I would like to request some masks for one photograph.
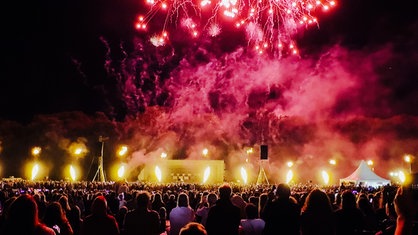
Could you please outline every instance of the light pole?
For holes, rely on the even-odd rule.
[[[105,182],[105,176],[103,168],[103,158],[104,146],[104,142],[108,140],[110,138],[108,137],[104,137],[100,136],[99,139],[100,144],[101,142],[101,150],[100,155],[98,158],[98,168],[94,177],[93,180],[94,181],[95,181],[97,177],[101,182]]]
[[[404,157],[404,161],[408,164],[408,168],[410,169],[408,169],[410,174],[412,173],[412,157],[410,155],[405,155]]]

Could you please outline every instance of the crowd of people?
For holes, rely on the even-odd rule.
[[[279,234],[300,235],[356,235],[417,234],[418,230],[416,222],[418,205],[408,189],[401,186],[387,186],[376,188],[344,185],[324,187],[311,184],[289,185],[284,183],[272,185],[241,185],[230,183],[215,185],[204,185],[180,183],[162,184],[115,182],[87,182],[43,181],[35,182],[20,180],[1,181],[0,198],[0,234],[11,235],[15,234],[78,235],[98,234],[121,235],[245,235],[275,235]]]

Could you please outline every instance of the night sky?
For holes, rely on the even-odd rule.
[[[0,162],[3,166],[0,175],[24,175],[20,168],[30,157],[30,146],[41,145],[44,149],[42,157],[51,170],[49,176],[57,178],[62,177],[58,171],[72,159],[67,149],[74,143],[86,145],[90,150],[80,161],[85,173],[93,168],[91,163],[98,152],[98,135],[110,136],[106,154],[111,156],[118,144],[129,144],[131,152],[127,160],[131,165],[134,176],[142,164],[165,151],[174,159],[197,158],[202,147],[209,146],[213,159],[226,159],[227,166],[242,162],[243,148],[266,144],[270,146],[271,175],[277,179],[283,162],[293,159],[300,168],[307,167],[318,169],[327,164],[328,159],[335,158],[347,167],[338,169],[340,178],[354,170],[360,159],[374,159],[378,173],[386,178],[389,170],[405,167],[402,158],[403,154],[418,155],[418,3],[413,0],[402,1],[340,0],[334,9],[325,14],[318,14],[318,25],[300,29],[293,35],[299,50],[298,55],[255,54],[251,50],[245,32],[225,23],[219,36],[191,38],[178,26],[169,25],[171,41],[166,46],[154,47],[149,40],[151,33],[165,18],[157,14],[150,25],[155,26],[146,33],[136,30],[134,25],[138,15],[148,12],[140,2],[131,0],[49,1],[8,2],[1,13],[2,78],[0,88]],[[301,179],[316,178],[308,172]],[[110,156],[105,161],[110,164],[116,160]],[[257,169],[256,156],[252,168]]]

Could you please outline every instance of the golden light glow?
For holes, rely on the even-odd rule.
[[[287,173],[286,178],[286,182],[287,184],[290,183],[293,178],[294,175],[292,170],[289,170]]]
[[[33,166],[31,174],[31,180],[34,180],[38,174],[39,170],[39,166],[37,163]]]
[[[253,148],[250,148],[246,150],[246,153],[249,154],[253,153]]]
[[[242,179],[243,179],[244,184],[247,184],[248,178],[247,172],[245,168],[243,167],[241,167],[241,171],[240,169]]]
[[[208,149],[206,148],[202,150],[202,154],[205,156],[207,156],[208,152]]]
[[[291,161],[289,161],[286,163],[289,168],[293,166],[295,164]]]
[[[75,149],[74,153],[75,155],[79,155],[82,154],[83,150],[81,147],[79,147]]]
[[[367,163],[367,165],[371,166],[375,163],[371,160],[368,160]]]
[[[404,157],[404,161],[408,163],[412,162],[411,161],[411,156],[409,155],[405,155]]]
[[[77,180],[76,179],[76,172],[75,168],[71,165],[70,166],[70,170],[69,168],[70,172],[70,176],[73,181]]]
[[[401,183],[404,183],[406,180],[406,176],[403,171],[399,171],[398,174],[399,179]]]
[[[158,181],[159,182],[163,181],[162,180],[162,173],[160,168],[158,167],[160,166],[156,166],[155,169],[155,174]]]
[[[161,154],[161,158],[165,159],[167,157],[167,153],[163,152]]]
[[[328,173],[324,170],[320,173],[322,174],[322,178],[324,182],[325,185],[328,185],[329,183],[330,178]]]
[[[211,170],[209,166],[205,169],[204,173],[203,182],[204,183],[206,183],[210,175]]]
[[[128,147],[125,145],[124,145],[120,147],[118,151],[118,155],[121,157],[125,156],[128,150]]]
[[[332,159],[330,161],[329,159],[329,164],[334,165],[336,165],[336,160]]]
[[[32,155],[36,157],[40,154],[42,149],[40,148],[42,147],[33,147],[32,150]]]
[[[123,178],[125,173],[125,166],[123,165],[121,165],[118,170],[118,176],[119,178]]]

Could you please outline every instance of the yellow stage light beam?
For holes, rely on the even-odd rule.
[[[210,175],[210,172],[211,170],[209,166],[205,169],[204,174],[203,183],[206,183]]]
[[[399,171],[398,174],[399,179],[402,184],[406,181],[406,176],[403,171]]]
[[[119,178],[123,178],[123,177],[125,173],[125,166],[123,165],[121,165],[118,170],[118,176]]]
[[[39,165],[37,164],[35,164],[32,169],[31,178],[31,180],[34,180],[36,177],[39,171]]]
[[[243,167],[242,166],[240,172],[241,170],[241,176],[243,180],[244,184],[247,184],[248,177],[246,169]]]
[[[324,170],[320,173],[322,174],[322,178],[324,182],[325,185],[328,185],[329,183],[330,177],[329,179],[329,174]]]
[[[162,181],[162,173],[160,168],[158,167],[160,166],[156,166],[155,169],[155,174],[159,183],[160,182]]]
[[[76,172],[75,168],[71,165],[70,166],[70,170],[69,168],[70,172],[70,175],[72,180],[75,181],[76,179]]]
[[[289,184],[289,181],[290,183],[293,177],[293,171],[291,170],[289,170],[286,176],[286,183]]]

